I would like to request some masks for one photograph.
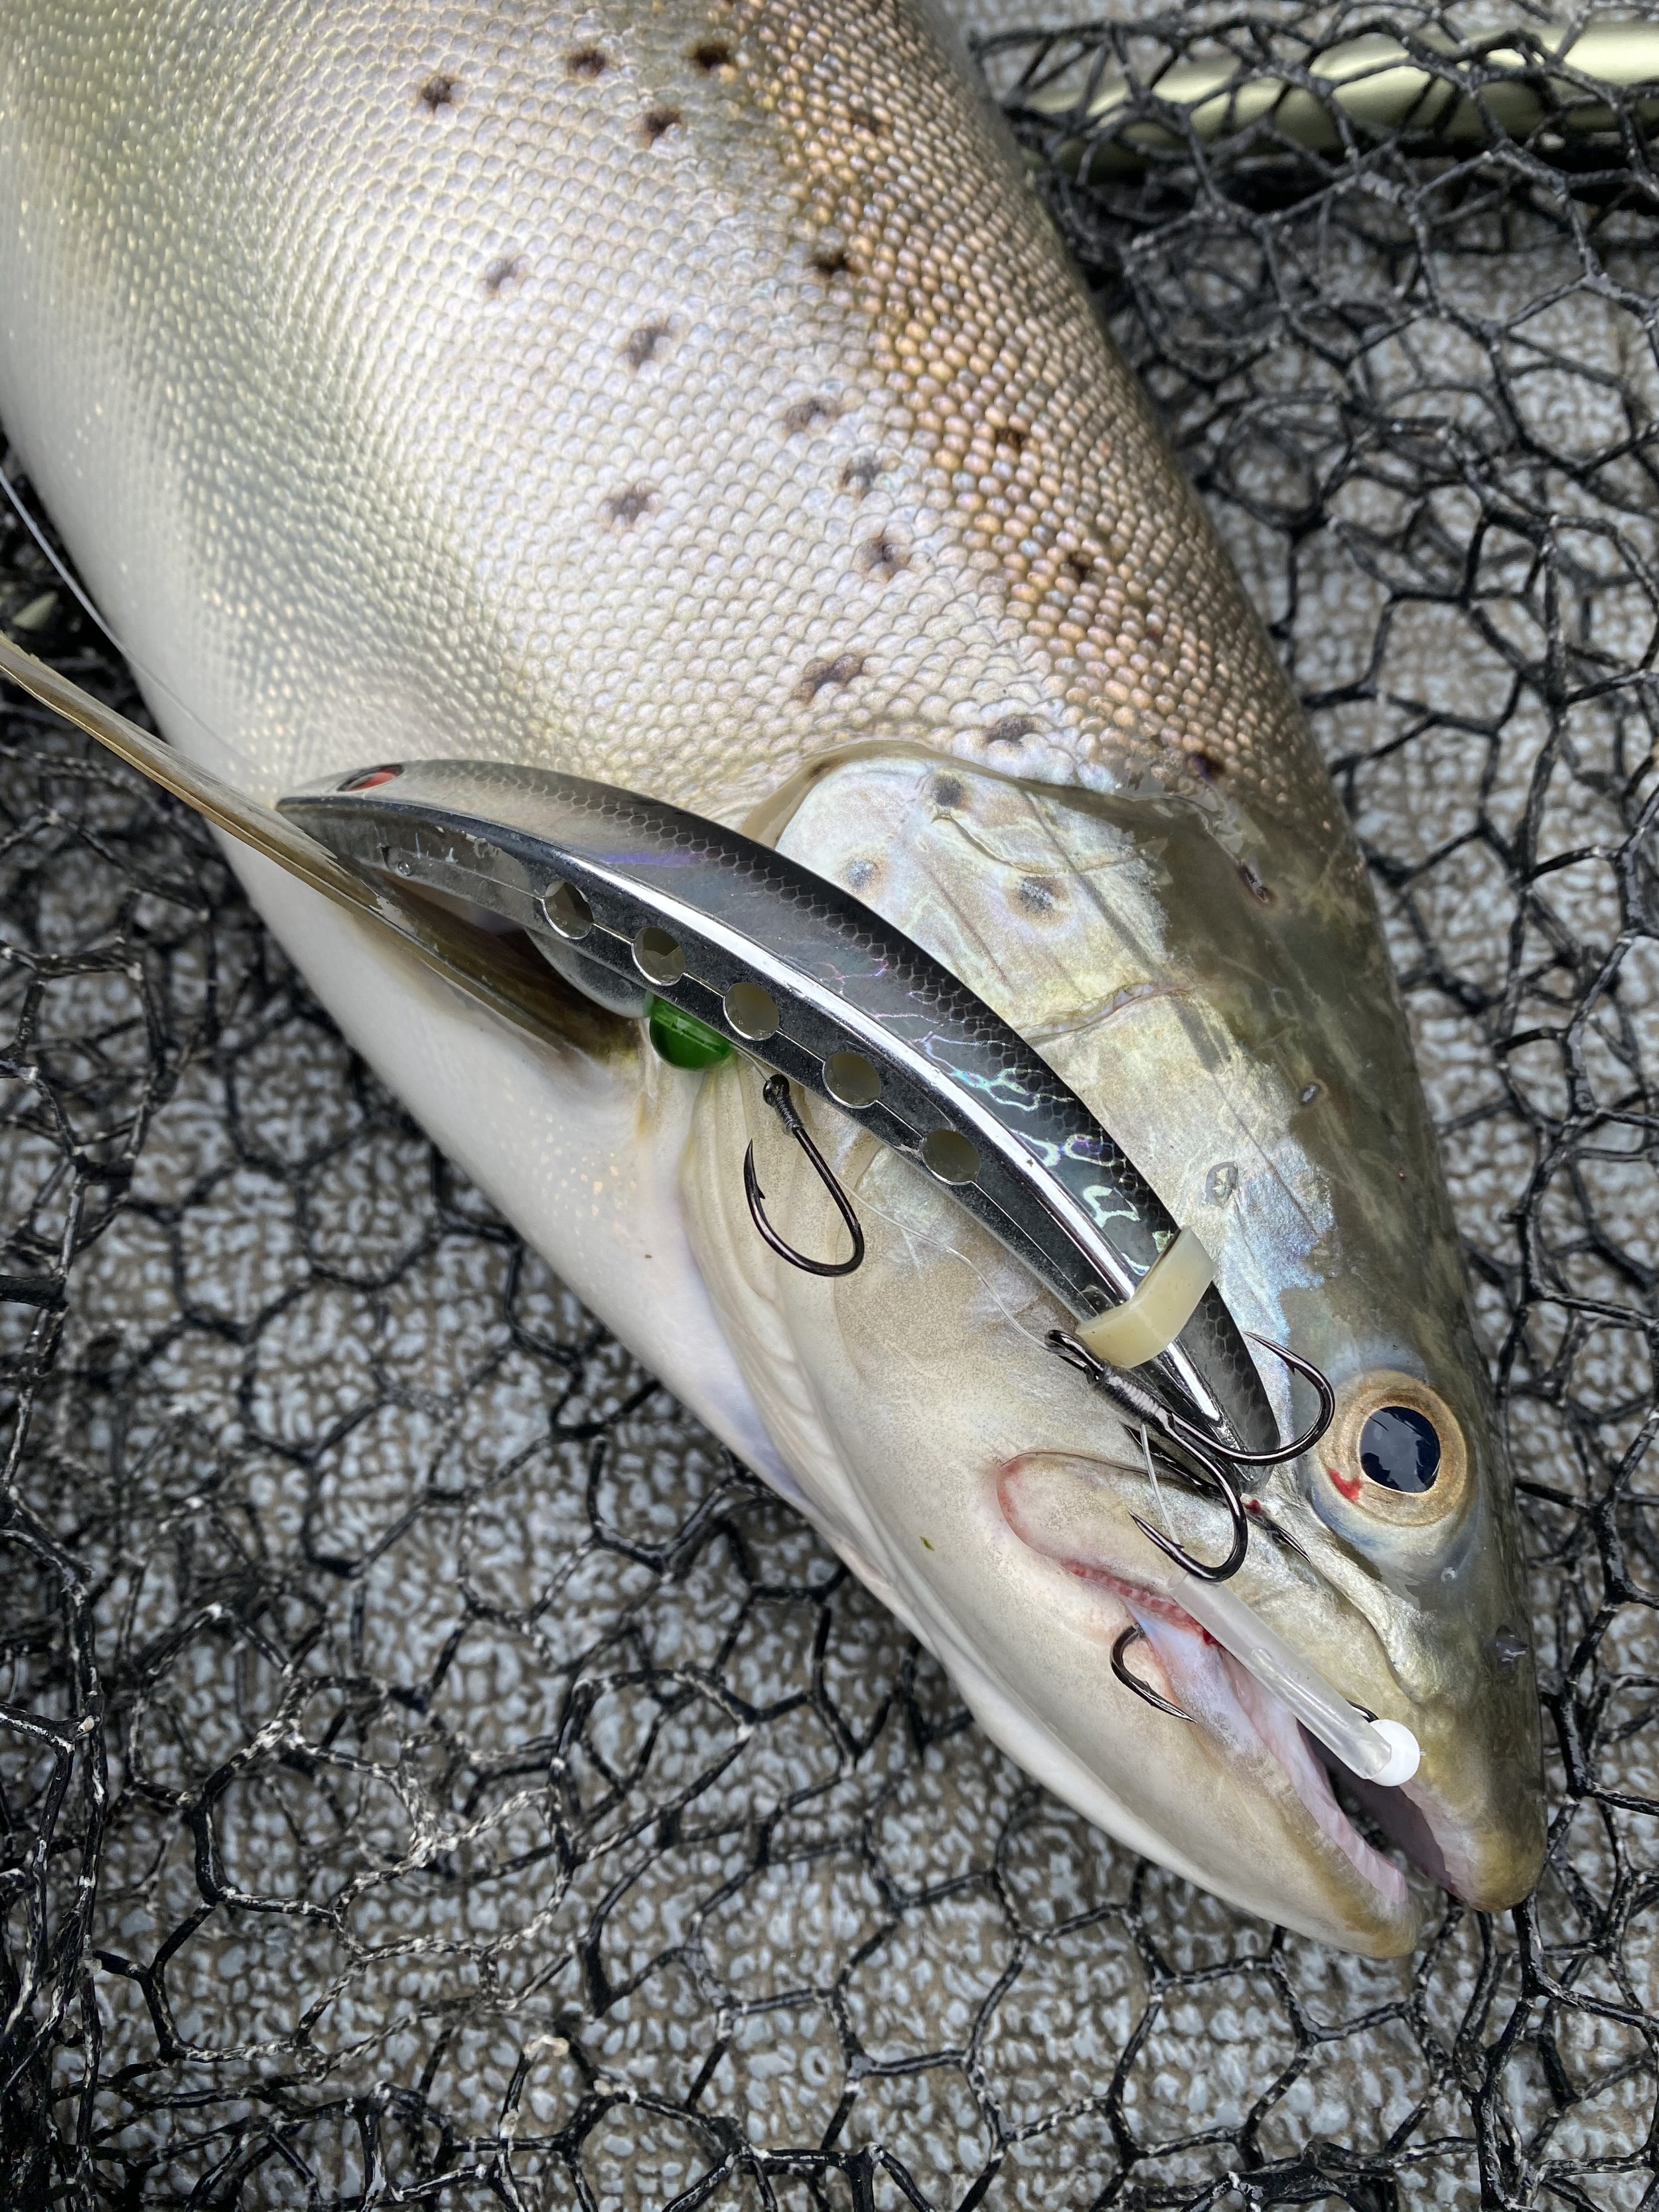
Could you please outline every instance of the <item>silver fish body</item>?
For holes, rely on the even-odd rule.
[[[173,742],[266,799],[377,759],[466,758],[591,775],[745,830],[866,901],[990,1003],[1114,1131],[1178,1222],[1200,1227],[1233,1315],[1318,1361],[1339,1389],[1339,1422],[1318,1455],[1264,1476],[1240,1594],[1355,1702],[1411,1723],[1425,1749],[1419,1778],[1383,1810],[1443,1880],[1486,1905],[1520,1895],[1540,1855],[1537,1736],[1511,1503],[1409,1042],[1356,852],[1259,623],[946,33],[909,0],[472,9],[368,0],[319,12],[295,0],[5,0],[0,48],[0,410]],[[773,1212],[814,1250],[835,1232],[829,1201],[765,1110],[752,1068],[671,1069],[629,1023],[550,1046],[512,1033],[264,863],[246,862],[249,890],[349,1034],[569,1283],[716,1430],[793,1498],[949,1666],[986,1727],[1033,1771],[1127,1839],[1253,1910],[1366,1951],[1408,1945],[1421,1907],[1343,1815],[1289,1715],[1193,1628],[1171,1570],[1129,1517],[1158,1514],[1198,1552],[1218,1540],[1212,1501],[1144,1476],[1139,1443],[1046,1349],[1053,1299],[913,1163],[826,1109],[810,1116],[870,1231],[866,1266],[836,1283],[795,1275],[757,1239],[738,1169],[752,1141]],[[1438,1440],[1428,1486],[1395,1488],[1365,1474],[1368,1424],[1403,1411]],[[1107,1662],[1126,1622],[1197,1724],[1185,1728],[1127,1697]],[[1289,1434],[1289,1382],[1263,1374]]]

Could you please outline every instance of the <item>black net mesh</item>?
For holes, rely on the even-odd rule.
[[[1157,71],[1189,50],[1304,83],[1319,47],[1378,27],[1456,43],[1473,15],[1258,6],[988,48],[1074,246],[1178,438],[1293,669],[1373,866],[1445,1144],[1530,1530],[1553,1797],[1550,1863],[1534,1901],[1498,1922],[1449,1905],[1414,1960],[1375,1966],[1271,1931],[1134,1859],[1025,1781],[970,1726],[941,1675],[796,1519],[679,1412],[453,1174],[345,1048],[251,915],[201,826],[26,705],[0,720],[0,1369],[6,1455],[0,1539],[0,1856],[6,2202],[21,2205],[864,2206],[1552,2203],[1607,2212],[1653,2203],[1659,1948],[1659,1546],[1653,1468],[1659,881],[1655,873],[1655,188],[1629,100],[1588,135],[1554,112],[1584,95],[1559,70],[1531,136],[1447,149],[1422,134],[1312,154],[1274,119],[1202,145],[1158,94]],[[131,707],[131,689],[15,529],[0,540],[0,617],[85,684]],[[1139,80],[1081,169],[1033,92],[1081,58]],[[1175,133],[1148,167],[1109,157],[1149,115]]]

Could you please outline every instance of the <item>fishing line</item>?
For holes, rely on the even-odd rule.
[[[12,510],[51,568],[83,612],[118,654],[136,666],[139,661],[102,616],[64,558],[58,553],[23,501],[20,492],[3,465],[0,464],[0,488]]]
[[[63,587],[113,650],[155,690],[160,693],[211,743],[223,744],[213,729],[113,628],[103,615],[65,560],[53,546],[42,525],[38,522],[3,465],[0,465],[0,492]],[[224,750],[235,752],[238,749],[224,744]]]
[[[1167,1533],[1173,1538],[1176,1534],[1169,1510],[1164,1498],[1150,1445],[1146,1425],[1143,1422],[1139,1428],[1145,1468],[1153,1492],[1156,1505]]]

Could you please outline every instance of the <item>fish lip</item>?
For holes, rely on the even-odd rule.
[[[1240,1666],[1174,1598],[1137,1580],[1132,1571],[1077,1558],[1032,1540],[1008,1485],[1023,1462],[1018,1455],[998,1469],[994,1489],[1003,1519],[1023,1546],[1073,1580],[1107,1594],[1127,1612],[1159,1658],[1165,1694],[1180,1703],[1181,1689],[1158,1647],[1159,1632],[1190,1637],[1200,1650],[1206,1646],[1217,1655],[1211,1687],[1219,1682],[1230,1693],[1228,1719],[1241,1723],[1256,1748],[1269,1759],[1321,1846],[1337,1852],[1365,1883],[1376,1904],[1390,1919],[1400,1920],[1412,1909],[1410,1888],[1400,1869],[1370,1845],[1353,1826],[1331,1785],[1323,1748],[1314,1741],[1281,1699]],[[1222,1729],[1197,1713],[1189,1717],[1231,1764],[1239,1766],[1238,1749]],[[1091,1463],[1103,1472],[1129,1472],[1102,1459]]]
[[[1215,1651],[1237,1711],[1262,1750],[1269,1755],[1320,1834],[1340,1850],[1389,1911],[1398,1911],[1408,1903],[1407,1884],[1398,1869],[1370,1845],[1352,1825],[1330,1784],[1328,1755],[1275,1693],[1249,1674],[1194,1618],[1165,1594],[1153,1591],[1121,1572],[1073,1560],[1055,1560],[1073,1578],[1111,1591],[1145,1632],[1148,1620],[1161,1622],[1167,1632],[1187,1636]],[[1165,1666],[1166,1693],[1180,1702],[1180,1689]],[[1401,1794],[1376,1789],[1370,1794],[1376,1798]],[[1212,1736],[1224,1751],[1224,1741],[1212,1729]],[[1276,1725],[1267,1730],[1261,1723],[1270,1716]]]
[[[1337,1772],[1345,1791],[1419,1870],[1449,1895],[1482,1912],[1504,1912],[1522,1903],[1535,1886],[1542,1862],[1545,1838],[1540,1823],[1534,1852],[1520,1847],[1503,1854],[1495,1864],[1484,1863],[1455,1831],[1447,1832],[1445,1806],[1416,1781],[1387,1791],[1339,1769]]]
[[[1451,1895],[1477,1905],[1480,1901],[1452,1870],[1432,1818],[1432,1809],[1410,1785],[1385,1790],[1338,1767],[1334,1771],[1334,1778],[1396,1845],[1431,1881]],[[1316,1746],[1328,1770],[1331,1757]]]

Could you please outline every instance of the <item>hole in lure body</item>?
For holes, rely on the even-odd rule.
[[[672,933],[658,926],[648,924],[639,931],[632,942],[635,965],[645,980],[666,990],[680,981],[685,972],[685,956],[681,944]]]
[[[763,1042],[775,1036],[781,1026],[781,1016],[775,999],[760,984],[738,981],[726,992],[723,1002],[727,1021],[738,1036],[747,1042]]]

